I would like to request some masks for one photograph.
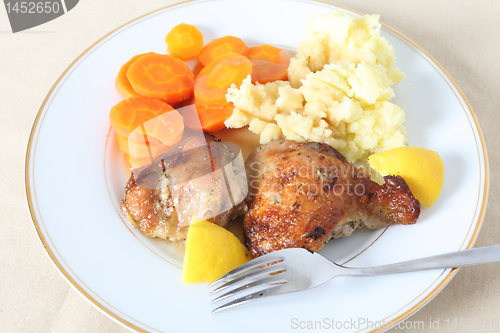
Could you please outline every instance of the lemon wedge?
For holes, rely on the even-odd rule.
[[[385,151],[381,153],[373,154],[368,158],[368,165],[383,176],[390,175],[400,175],[407,183],[416,199],[428,208],[436,201],[440,194],[443,185],[444,173],[444,165],[442,160],[437,152],[425,148],[404,146]]]
[[[227,230],[215,224],[193,217],[188,232],[186,243],[185,255],[183,265],[183,283],[213,282],[235,268],[252,259],[245,247],[236,236]]]

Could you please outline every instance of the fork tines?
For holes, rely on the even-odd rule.
[[[212,313],[237,305],[274,294],[272,290],[277,287],[282,286],[289,281],[284,275],[287,271],[287,267],[283,265],[284,257],[270,257],[264,256],[248,262],[236,268],[211,284],[210,287],[218,286],[209,295],[214,295],[224,290],[228,291],[212,300],[211,304],[232,297],[242,296],[214,309]]]

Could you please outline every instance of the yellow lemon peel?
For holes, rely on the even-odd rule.
[[[425,148],[404,146],[385,151],[381,153],[373,154],[368,158],[368,165],[383,176],[390,175],[399,175],[404,178],[416,199],[428,208],[436,201],[439,196],[443,186],[444,172],[444,165],[442,160],[437,152]]]
[[[184,261],[183,266],[183,283],[212,282],[221,277],[233,269],[252,259],[245,247],[236,236],[227,230],[215,224],[193,217],[188,231]]]

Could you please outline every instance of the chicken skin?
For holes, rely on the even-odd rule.
[[[232,197],[228,197],[227,182],[234,183],[234,176],[228,171],[224,171],[224,166],[231,162],[232,153],[226,144],[217,141],[211,136],[186,139],[180,143],[178,147],[153,161],[150,165],[134,171],[126,185],[124,198],[121,204],[121,208],[131,224],[147,236],[172,241],[182,241],[186,239],[189,223],[193,215],[224,227],[231,220],[239,214],[242,204],[235,207],[246,195],[246,191],[239,200],[237,191],[232,191]],[[246,183],[246,176],[242,182]]]
[[[420,204],[414,197],[404,179],[399,176],[387,176],[382,186],[370,180],[364,169],[359,169],[350,164],[337,150],[325,144],[317,143],[300,143],[293,141],[280,141],[259,147],[248,158],[246,164],[249,191],[246,199],[247,211],[243,224],[247,247],[253,256],[257,257],[276,250],[301,247],[313,251],[320,251],[331,238],[349,236],[356,228],[365,227],[372,229],[384,227],[394,224],[414,224],[420,213]]]

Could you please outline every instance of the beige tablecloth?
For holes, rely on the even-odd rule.
[[[0,332],[126,332],[127,330],[95,309],[67,283],[50,260],[35,232],[26,203],[24,180],[25,153],[31,126],[40,106],[53,84],[70,63],[97,40],[117,27],[141,15],[176,2],[167,0],[82,0],[75,8],[62,17],[24,32],[12,35],[5,10],[0,8],[0,177]],[[444,1],[428,0],[413,1],[391,0],[338,0],[336,4],[364,13],[380,13],[382,22],[399,31],[415,42],[435,58],[457,83],[472,106],[483,132],[489,153],[490,181],[489,204],[476,247],[500,243],[499,213],[500,199],[497,163],[500,158],[498,128],[500,124],[500,2],[493,0],[448,0]],[[442,292],[408,320],[429,322],[430,318],[439,320],[467,318],[500,318],[500,265],[488,265],[479,267],[462,269]],[[485,330],[466,330],[470,332]]]

